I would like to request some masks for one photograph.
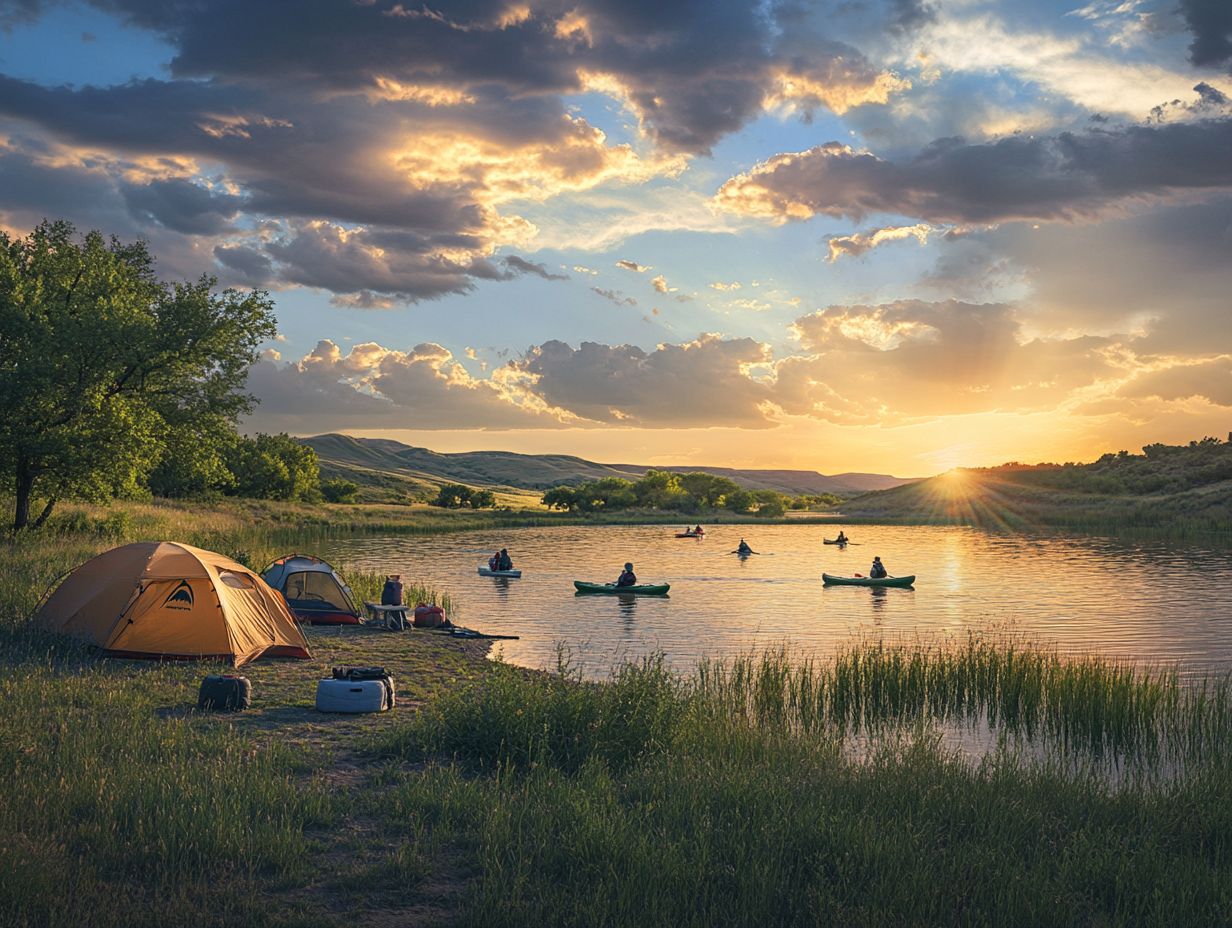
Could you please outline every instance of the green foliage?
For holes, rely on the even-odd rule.
[[[473,490],[470,499],[471,508],[475,509],[494,508],[496,505],[496,497],[493,491],[486,489]]]
[[[757,490],[752,493],[758,516],[773,518],[783,516],[785,509],[785,500],[783,494],[770,490]]]
[[[316,451],[285,434],[274,435],[258,434],[255,438],[239,437],[229,450],[227,464],[235,480],[231,490],[234,495],[256,498],[282,500],[314,500],[320,492],[319,470]]]
[[[190,421],[182,421],[167,430],[162,458],[149,475],[148,486],[154,495],[167,498],[199,498],[232,491],[236,488],[236,478],[228,466],[228,458],[236,454],[236,447],[242,440],[231,421],[226,416],[205,412],[194,416]]]
[[[230,421],[250,408],[251,398],[242,392],[258,344],[275,333],[272,305],[264,293],[213,292],[214,280],[204,277],[194,283],[168,284],[158,280],[144,243],[124,244],[93,231],[79,241],[71,223],[43,223],[24,239],[0,233],[0,477],[15,499],[13,528],[20,530],[30,524],[30,503],[37,495],[48,502],[33,524],[44,522],[59,499],[99,500],[136,490],[169,451],[182,444],[173,435],[206,414]]]
[[[753,509],[765,516],[782,516],[784,509],[784,497],[775,491],[763,490],[752,492],[745,490],[728,478],[701,472],[681,474],[651,469],[637,481],[608,477],[574,486],[554,487],[543,494],[543,503],[550,508],[582,513],[615,512],[634,508],[691,514],[724,506],[733,512],[746,513]]]
[[[320,487],[321,492],[326,501],[333,503],[355,503],[359,489],[359,485],[351,481],[339,478],[335,478],[322,481]]]
[[[751,491],[740,489],[726,494],[724,501],[724,507],[730,511],[737,513],[745,513],[752,509],[755,503],[755,499]]]
[[[429,504],[437,507],[455,509],[469,507],[473,491],[470,487],[460,484],[445,484],[440,487],[437,495]]]

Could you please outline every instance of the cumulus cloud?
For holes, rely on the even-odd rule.
[[[661,274],[651,279],[652,286],[656,292],[666,294],[676,292],[678,288],[669,286],[664,275]]]
[[[985,223],[1021,219],[1064,220],[1094,216],[1112,206],[1135,198],[1232,188],[1232,117],[1195,122],[1063,134],[1051,137],[1012,137],[985,144],[969,144],[957,139],[939,140],[908,161],[889,161],[834,141],[800,153],[780,154],[723,184],[715,198],[719,207],[780,222],[822,215],[860,219],[871,213],[903,214],[934,223]]]
[[[1178,363],[1140,374],[1129,382],[1119,391],[1122,396],[1135,397],[1155,397],[1165,400],[1181,400],[1197,397],[1219,406],[1232,407],[1232,357],[1225,356],[1202,361]]]
[[[651,353],[632,345],[613,346],[584,342],[576,349],[560,341],[547,341],[513,364],[514,370],[533,379],[533,390],[548,406],[566,408],[577,415],[597,422],[647,427],[702,427],[720,424],[747,428],[770,427],[764,406],[771,396],[770,386],[749,376],[749,366],[769,361],[770,348],[750,338],[726,339],[709,333],[683,345],[660,345]]]
[[[367,291],[395,304],[465,291],[475,278],[489,277],[499,249],[524,246],[538,230],[516,212],[526,203],[679,174],[691,159],[781,100],[803,111],[822,105],[835,111],[887,99],[902,83],[872,65],[854,48],[784,27],[791,10],[729,0],[652,6],[633,0],[511,4],[504,0],[480,0],[442,10],[384,0],[357,3],[305,0],[291,17],[275,6],[228,0],[204,5],[140,0],[88,0],[130,26],[154,31],[173,48],[168,77],[108,87],[51,87],[0,75],[0,117],[51,144],[69,146],[93,171],[111,171],[133,224],[212,239],[201,250],[241,247],[265,252],[271,245],[256,235],[229,240],[239,219],[274,220],[297,229],[268,253],[274,273],[270,284],[335,286],[336,274],[304,267],[294,251],[308,252],[313,228],[361,229],[364,238],[387,240],[379,261],[350,259],[342,296]],[[567,98],[589,90],[617,99],[638,122],[634,141],[617,144],[566,105]],[[2,15],[8,26],[37,20],[51,5],[24,0]],[[153,165],[147,176],[136,180],[102,163],[122,156]],[[36,194],[50,205],[55,191],[43,185]],[[537,273],[506,262],[505,269]],[[84,221],[81,207],[68,215]]]
[[[643,265],[628,259],[621,259],[615,262],[615,266],[621,269],[631,271],[637,273],[643,273],[653,268],[648,265]]]
[[[793,327],[804,353],[776,362],[775,402],[786,412],[845,422],[901,422],[915,418],[992,411],[1022,411],[1054,408],[1075,391],[1118,373],[1102,354],[1110,340],[1089,336],[1049,339],[1025,337],[1015,309],[1005,304],[968,304],[955,301],[927,302],[911,300],[879,305],[836,306],[798,318]]]
[[[546,408],[540,401],[503,377],[473,378],[446,348],[430,343],[420,344],[408,351],[391,350],[373,342],[355,345],[347,353],[331,340],[322,340],[312,352],[295,362],[281,364],[277,359],[263,358],[251,369],[247,388],[261,401],[251,423],[306,433],[339,428],[559,428],[569,416]]]
[[[926,223],[919,223],[909,226],[893,226],[873,229],[863,233],[853,233],[846,235],[835,235],[827,237],[828,260],[831,264],[843,256],[857,257],[885,243],[914,238],[922,245],[926,244],[930,235],[939,230]]]

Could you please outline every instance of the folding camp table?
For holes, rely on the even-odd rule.
[[[363,603],[369,615],[369,624],[376,625],[392,630],[405,630],[407,626],[407,615],[408,607],[404,605],[386,605],[370,602]]]

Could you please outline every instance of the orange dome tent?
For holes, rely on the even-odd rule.
[[[307,644],[281,596],[252,571],[219,554],[175,542],[140,542],[111,549],[77,567],[60,585],[38,612],[37,619],[45,628],[90,642],[116,656],[171,659],[221,658],[239,666],[264,655],[309,659]]]

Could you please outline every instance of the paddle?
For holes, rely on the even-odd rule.
[[[745,551],[741,551],[738,549],[730,552],[731,554],[750,555],[760,554],[760,552],[752,551],[753,550]]]

